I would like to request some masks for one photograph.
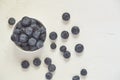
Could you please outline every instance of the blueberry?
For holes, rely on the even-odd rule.
[[[35,19],[31,18],[31,24],[37,24],[37,21]]]
[[[14,34],[18,34],[18,35],[22,32],[18,29],[15,29],[14,32]]]
[[[24,62],[23,60],[21,64],[22,68],[26,68],[25,69],[29,67],[30,64],[29,63],[27,60],[24,60]]]
[[[41,60],[39,58],[35,58],[33,61],[33,63],[35,66],[39,66],[41,64]]]
[[[72,33],[76,35],[79,34],[80,30],[78,26],[73,26],[71,30]]]
[[[65,51],[63,54],[64,58],[68,59],[69,58],[71,57],[71,53],[69,51]]]
[[[86,69],[82,69],[80,73],[81,73],[82,76],[86,76],[87,74],[87,70]]]
[[[28,44],[31,46],[34,46],[36,43],[37,42],[35,38],[31,38],[28,40]]]
[[[16,34],[12,34],[11,39],[13,41],[18,42],[19,40],[19,36]]]
[[[56,32],[52,32],[49,34],[49,38],[52,40],[56,40],[57,36],[57,33]]]
[[[79,53],[83,51],[84,50],[84,46],[81,44],[76,44],[75,49],[75,51]]]
[[[21,21],[20,21],[16,24],[15,29],[19,29],[19,31],[22,27]]]
[[[80,78],[77,74],[76,76],[73,76],[72,80],[80,80]]]
[[[21,46],[22,43],[18,41],[13,41],[15,42],[17,46]]]
[[[50,65],[52,62],[51,58],[47,57],[46,57],[44,61],[44,62],[46,65]]]
[[[11,18],[9,18],[8,22],[10,25],[14,25],[16,21],[15,20],[12,16]]]
[[[29,44],[27,43],[23,43],[22,42],[21,47],[25,47]]]
[[[54,64],[50,64],[49,66],[48,64],[48,69],[50,72],[54,72],[56,70],[56,66]]]
[[[62,45],[60,48],[61,53],[62,52],[65,52],[67,50],[66,46]]]
[[[40,30],[41,34],[42,34],[46,32],[46,28],[42,26],[39,30]]]
[[[57,47],[55,43],[53,43],[55,42],[51,43],[50,47],[52,48],[50,49],[56,49],[56,47]]]
[[[34,38],[38,39],[40,35],[40,31],[38,30],[34,32],[33,35]]]
[[[31,24],[30,26],[33,30],[34,31],[39,30],[39,25],[35,24]]]
[[[68,21],[70,18],[70,14],[68,12],[64,12],[66,13],[63,13],[62,18],[64,21]]]
[[[28,36],[24,34],[21,34],[20,37],[20,42],[24,42],[23,43],[27,41],[28,40]]]
[[[31,36],[33,32],[33,29],[31,27],[27,27],[25,30],[25,33],[29,36]]]
[[[53,75],[51,72],[47,72],[45,76],[47,80],[48,78],[48,80],[52,79]]]
[[[27,46],[22,46],[22,49],[26,51],[29,51],[29,47]]]
[[[36,44],[36,46],[38,49],[43,47],[43,41],[41,41],[39,40]]]
[[[41,34],[40,36],[40,40],[42,40],[44,42],[46,38],[46,32],[45,34]]]
[[[34,51],[38,49],[36,46],[30,46],[29,52],[30,51]]]
[[[24,27],[27,27],[31,25],[31,19],[28,17],[26,16],[22,18],[21,23]]]
[[[68,39],[69,35],[69,32],[67,31],[62,31],[61,33],[61,37],[64,39]]]

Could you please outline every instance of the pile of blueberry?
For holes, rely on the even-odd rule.
[[[16,25],[14,29],[13,33],[11,37],[11,40],[18,46],[22,49],[26,51],[34,51],[44,46],[43,45],[43,44],[46,38],[46,29],[42,23],[35,19],[31,18],[24,16],[26,17],[21,18],[23,19],[19,21]],[[15,20],[10,18],[9,23],[13,23],[14,21],[12,20]]]
[[[18,46],[22,49],[26,51],[34,51],[44,46],[43,45],[43,44],[46,38],[46,29],[42,23],[35,19],[27,17],[26,15],[25,17],[21,18],[23,19],[19,21],[16,25],[14,29],[13,33],[11,37],[11,40]],[[44,60],[44,62],[47,66],[48,67],[48,71],[45,75],[46,79],[51,80],[53,76],[53,72],[56,70],[56,66],[52,63],[52,59],[48,57],[47,56]],[[61,45],[59,49],[61,50],[59,51],[63,53],[62,54],[65,59],[69,59],[71,57],[71,53],[70,52],[65,45]],[[79,53],[83,52],[84,48],[84,46],[80,43],[79,43],[75,45],[74,50],[78,53]],[[74,35],[78,35],[80,32],[80,30],[78,26],[73,26],[71,29],[71,33]],[[68,39],[69,37],[69,32],[65,30],[63,30],[60,35],[62,39]],[[53,31],[49,34],[49,38],[54,41],[56,40],[58,36],[56,32],[54,31]],[[21,63],[22,68],[26,69],[30,66],[29,61],[25,60],[24,59]],[[40,67],[41,62],[42,62],[39,57],[33,59],[33,64],[38,67],[39,65]],[[70,14],[66,12],[64,14],[63,12],[62,19],[65,21],[69,21],[70,19]],[[10,25],[14,25],[15,23],[15,19],[13,18],[9,18],[8,22]],[[86,69],[82,69],[80,72],[80,73],[82,76],[86,76],[87,75],[87,71]],[[52,49],[56,49],[57,47],[56,43],[54,42],[53,41],[50,45],[51,50]],[[80,80],[80,76],[78,75],[74,75],[76,76],[73,76],[72,80]]]

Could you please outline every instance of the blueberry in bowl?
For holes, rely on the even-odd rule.
[[[39,21],[33,18],[31,18],[26,16],[22,18],[15,26],[15,27],[11,36],[11,40],[20,48],[23,50],[28,51],[34,51],[39,49],[43,47],[44,45],[44,44],[46,37],[46,29],[44,25]]]

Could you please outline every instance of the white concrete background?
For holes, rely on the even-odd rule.
[[[44,76],[47,71],[47,67],[44,63],[43,61],[46,56],[48,56],[52,58],[54,64],[56,65],[57,69],[52,80],[72,80],[72,76],[77,75],[79,75],[82,68],[86,68],[88,71],[88,76],[84,78],[82,77],[81,76],[81,80],[120,80],[120,25],[120,1],[118,0],[0,0],[0,80],[46,80]],[[8,23],[7,22],[9,17],[14,17],[18,22],[23,16],[27,16],[25,15],[35,18],[39,20],[46,26],[47,30],[47,38],[43,48],[39,50],[32,53],[23,51],[17,47],[15,47],[15,45],[10,39],[10,37],[14,27],[9,27]],[[49,46],[51,42],[48,36],[48,34],[52,31],[56,31],[58,34],[58,39],[55,41],[57,45],[57,49],[53,51],[51,50]],[[59,46],[63,44],[66,45],[71,53],[71,57],[69,61],[64,60],[59,50]],[[74,50],[74,47],[76,43],[80,43],[84,44],[85,48],[84,52],[81,55],[77,56]],[[79,36],[75,38],[71,33],[70,30],[72,26],[73,26],[76,25],[80,27],[81,31]],[[66,24],[62,21],[61,16],[63,12],[68,12],[71,14],[71,18],[70,23]],[[70,32],[70,36],[68,40],[65,42],[60,38],[60,34],[62,30],[67,30]],[[20,65],[20,62],[25,59],[29,60],[29,61],[31,65],[28,70],[23,70]],[[34,67],[32,63],[32,60],[38,56],[40,57],[42,61],[42,65],[38,68]]]

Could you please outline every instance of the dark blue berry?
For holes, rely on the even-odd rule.
[[[50,72],[54,72],[56,70],[56,66],[54,64],[50,64],[49,66],[48,64],[48,69]]]
[[[71,30],[72,33],[76,35],[79,34],[80,30],[78,26],[73,26]]]
[[[18,42],[19,40],[19,36],[17,34],[13,34],[11,37],[11,40],[15,42]]]
[[[52,62],[51,58],[47,57],[46,57],[44,61],[44,62],[46,65],[50,65]]]
[[[31,18],[31,24],[37,24],[37,21],[36,20]]]
[[[66,46],[62,45],[60,48],[61,53],[62,52],[65,52],[67,50]]]
[[[46,34],[41,34],[39,38],[41,39],[39,40],[42,40],[44,42],[46,38]]]
[[[48,80],[52,79],[53,75],[51,72],[47,72],[45,76],[47,80],[48,78]]]
[[[72,80],[80,80],[80,78],[77,74],[76,76],[73,76]]]
[[[81,44],[76,44],[75,49],[75,51],[79,53],[83,51],[84,50],[84,46]]]
[[[62,31],[61,33],[61,37],[64,39],[68,39],[69,35],[69,32],[67,31]]]
[[[40,30],[41,34],[42,34],[46,32],[46,28],[42,26],[39,30]]]
[[[29,52],[30,51],[34,51],[38,49],[36,46],[30,46]]]
[[[51,48],[52,49],[56,49],[57,45],[53,42],[53,44],[52,42],[50,46]]]
[[[31,19],[28,17],[26,16],[22,18],[21,23],[24,27],[27,27],[31,25]]]
[[[31,36],[33,32],[33,29],[31,27],[27,27],[25,30],[25,33],[29,36]]]
[[[32,28],[34,32],[40,29],[40,26],[36,24],[30,24],[32,25],[28,26]]]
[[[36,43],[37,42],[35,38],[31,38],[28,40],[28,44],[31,46],[34,46]]]
[[[16,21],[15,20],[12,16],[11,18],[9,18],[8,22],[10,25],[14,25]]]
[[[18,34],[18,35],[22,32],[18,29],[15,29],[14,32],[14,34]]]
[[[27,60],[24,60],[24,62],[23,60],[21,64],[22,68],[26,68],[25,69],[29,67],[30,64],[29,63]]]
[[[43,41],[39,41],[41,40],[37,41],[36,46],[38,49],[43,47]]]
[[[21,34],[20,37],[20,42],[24,42],[23,43],[27,41],[28,40],[28,36],[25,34]]]
[[[40,31],[38,30],[37,30],[33,33],[33,37],[37,39],[38,39],[40,35]]]
[[[42,61],[38,58],[36,58],[33,60],[33,64],[36,66],[40,66],[41,62]]]
[[[49,38],[52,40],[56,40],[57,36],[57,33],[56,32],[52,32],[49,34]]]
[[[86,69],[82,69],[80,73],[81,73],[82,76],[86,76],[87,74],[87,70]]]
[[[71,53],[69,51],[65,51],[63,54],[64,58],[68,59],[69,58],[71,57]]]
[[[30,48],[27,46],[21,46],[22,49],[26,51],[29,51]]]
[[[64,21],[68,21],[70,18],[70,14],[68,12],[64,12],[66,13],[63,13],[62,18]]]

